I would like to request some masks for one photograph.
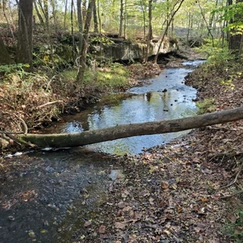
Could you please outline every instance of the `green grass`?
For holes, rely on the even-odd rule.
[[[84,88],[88,86],[93,86],[91,87],[96,88],[101,91],[105,91],[114,92],[128,88],[129,88],[130,84],[129,83],[129,72],[123,65],[119,64],[112,64],[109,66],[105,67],[101,69],[91,70],[86,69],[84,76],[84,80],[83,82]],[[62,76],[64,81],[74,81],[77,75],[77,71],[78,70],[74,69],[72,70],[68,70],[61,73]]]
[[[215,101],[213,98],[208,98],[206,99],[205,99],[202,101],[197,102],[196,104],[199,110],[198,113],[199,114],[209,113],[214,111],[216,110]]]

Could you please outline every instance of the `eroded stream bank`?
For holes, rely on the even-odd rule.
[[[3,163],[11,164],[10,170],[2,172],[0,179],[1,183],[0,236],[1,242],[71,242],[78,239],[86,243],[87,236],[80,234],[90,227],[92,219],[97,216],[97,207],[105,201],[107,194],[112,193],[121,181],[123,174],[116,174],[122,167],[122,162],[125,158],[90,152],[80,148],[54,152],[46,152],[32,153],[18,157],[3,159]],[[183,78],[191,69],[181,68],[178,76],[174,68],[161,73],[164,80],[164,85],[154,80],[146,86],[134,88],[128,91],[132,95],[126,99],[122,99],[118,104],[104,104],[94,107],[90,113],[86,112],[73,117],[62,127],[63,131],[82,131],[82,129],[95,129],[120,123],[138,122],[187,116],[196,111],[196,107],[192,101],[196,96],[196,90],[184,85]],[[112,142],[108,144],[100,144],[96,147],[89,146],[88,148],[112,154],[139,153],[146,148],[170,141],[176,136],[169,135],[167,139],[158,135],[151,139],[147,136],[141,139],[137,138],[128,144],[129,138],[125,141]],[[79,120],[83,115],[87,121]],[[58,126],[56,131],[61,131]],[[115,174],[115,178],[109,178]]]

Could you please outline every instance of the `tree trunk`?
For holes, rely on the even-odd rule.
[[[55,0],[51,0],[50,3],[51,3],[52,11],[53,22],[55,29],[56,32],[58,29],[57,15],[56,6]]]
[[[238,34],[239,30],[235,29],[232,29],[229,34],[229,49],[235,54],[236,58],[239,58],[241,56],[243,47],[242,42],[243,40],[242,35],[243,37],[242,33]],[[236,13],[234,17],[234,21],[233,19],[229,22],[232,23],[235,21],[238,22],[242,22],[242,20],[243,16],[239,13]],[[239,3],[243,2],[243,0],[236,0],[236,4]],[[228,4],[231,5],[234,3],[232,1],[228,1]]]
[[[98,30],[100,34],[101,32],[101,25],[102,27],[100,12],[100,2],[101,1],[97,0],[97,8],[98,22],[98,28],[99,26]]]
[[[34,4],[36,13],[38,17],[39,21],[42,26],[44,26],[44,21],[40,13],[37,5],[36,0],[34,0]]]
[[[172,12],[170,17],[166,25],[166,27],[160,41],[157,53],[154,60],[154,63],[157,63],[160,49],[164,40],[165,37],[167,33],[169,27],[171,23],[174,18],[175,14],[178,12],[182,5],[185,0],[181,0],[178,5],[176,9],[175,9],[177,3],[174,5],[173,9],[174,9],[176,10],[172,10],[174,11]]]
[[[10,64],[12,62],[10,56],[6,47],[4,44],[4,42],[3,42],[1,34],[0,35],[0,54],[1,52],[0,59],[0,65],[6,64]]]
[[[64,17],[64,29],[66,29],[66,25],[67,13],[68,4],[68,0],[65,0],[65,4]]]
[[[71,28],[72,44],[72,55],[73,61],[75,64],[75,58],[76,60],[75,53],[75,46],[74,31],[74,0],[71,0],[71,14],[70,18],[71,24]]]
[[[212,43],[213,48],[214,46],[214,37],[211,31],[211,29],[210,25],[209,25],[204,12],[203,11],[203,10],[200,4],[200,1],[198,1],[198,5],[202,16],[205,23],[206,27],[208,31],[208,35],[211,37]]]
[[[94,1],[93,14],[94,28],[94,32],[97,33],[99,32],[98,26],[98,22],[97,11],[96,1]]]
[[[147,62],[149,54],[150,48],[150,41],[151,41],[153,37],[152,26],[152,2],[153,4],[152,0],[149,0],[148,7],[148,23],[149,21],[148,28],[148,32],[146,42],[147,42],[146,47],[146,51],[144,59],[144,62]]]
[[[77,10],[78,20],[79,36],[79,51],[80,53],[83,45],[83,22],[82,11],[82,7],[81,5],[82,1],[81,0],[77,0]]]
[[[32,40],[33,20],[33,0],[20,0],[18,4],[19,9],[18,30],[18,37],[17,52],[16,56],[17,62],[26,64],[26,63],[30,65],[30,70],[32,70],[32,66],[33,62],[32,55],[33,44]]]
[[[44,13],[46,24],[46,28],[48,31],[49,33],[49,4],[48,0],[44,0]]]
[[[124,17],[124,0],[120,0],[120,15],[119,30],[119,36],[122,36],[123,25]]]
[[[89,31],[90,27],[93,10],[94,2],[96,0],[90,0],[87,12],[87,14],[84,28],[83,35],[83,44],[80,53],[80,64],[79,69],[76,80],[78,83],[82,83],[83,82],[84,74],[86,67],[86,58],[89,45],[88,44]]]
[[[152,2],[154,1],[150,0],[149,0],[148,13],[148,18],[149,24],[148,29],[149,27],[148,32],[148,40],[151,40],[153,38],[152,25]]]
[[[86,20],[87,14],[87,10],[86,6],[87,4],[87,0],[83,0],[82,3],[82,10],[83,22],[87,21]]]
[[[34,134],[18,135],[18,139],[22,140],[24,142],[34,144],[40,147],[72,147],[85,145],[107,141],[123,138],[134,136],[147,135],[167,133],[203,127],[220,123],[224,123],[241,119],[243,119],[243,107],[219,112],[215,112],[196,116],[172,120],[159,121],[133,124],[121,125],[113,127],[96,130],[86,131],[80,133],[66,134],[68,133],[60,134]]]

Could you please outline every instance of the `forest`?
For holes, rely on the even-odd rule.
[[[0,0],[0,9],[0,230],[0,242],[130,242],[243,242],[243,219],[242,196],[243,188],[242,113],[243,91],[242,82],[243,0],[48,0]],[[95,144],[105,147],[104,141],[111,141],[137,136],[137,140],[146,135],[177,133],[190,129],[187,134],[151,147],[144,147],[139,154],[103,152],[84,145]],[[136,96],[150,107],[130,107],[134,115],[127,124],[124,117],[117,119],[110,110],[109,125],[103,127],[90,120],[93,115],[99,121],[107,108],[118,109],[116,105],[132,99]],[[135,95],[129,91],[147,87],[156,82],[164,71],[165,83],[174,82],[178,70],[186,73],[178,86],[161,86],[158,90]],[[134,122],[138,112],[144,115],[146,109],[151,110],[155,105],[155,96],[163,103],[162,111],[166,118]],[[181,109],[180,103],[186,103],[192,102],[193,111],[188,109],[179,117],[172,114]],[[71,119],[73,131],[57,129]],[[86,122],[78,121],[79,115],[88,117]],[[180,101],[179,91],[187,88]],[[190,88],[195,89],[196,96],[190,96]],[[199,60],[202,64],[195,66],[191,63]],[[158,111],[147,116],[159,116]],[[109,148],[120,142],[108,144]],[[94,110],[102,106],[96,115]],[[124,150],[117,147],[114,151]],[[184,62],[190,62],[186,68]],[[178,97],[171,95],[178,92]],[[88,113],[92,107],[93,113]]]
[[[236,17],[240,14],[240,2],[235,3],[228,1],[130,1],[110,1],[20,1],[16,3],[9,1],[1,1],[2,26],[0,47],[2,53],[0,58],[3,90],[8,90],[2,94],[3,99],[1,103],[2,117],[1,130],[22,133],[41,127],[48,122],[59,118],[59,113],[74,112],[83,108],[85,103],[95,102],[100,97],[95,97],[91,90],[99,89],[100,95],[107,91],[101,90],[112,86],[113,91],[126,88],[130,85],[126,76],[128,72],[124,70],[124,79],[111,78],[112,84],[107,81],[103,66],[112,66],[114,76],[117,71],[113,64],[152,63],[156,64],[163,63],[166,54],[179,52],[179,44],[192,47],[205,45],[203,51],[208,59],[213,58],[217,55],[226,55],[226,59],[230,59],[230,51],[237,55],[241,48],[240,36],[239,32],[241,27]],[[11,101],[15,106],[8,106],[7,101]],[[143,76],[148,76],[146,69]],[[124,64],[118,67],[123,69]]]

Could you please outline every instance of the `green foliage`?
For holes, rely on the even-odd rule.
[[[221,14],[220,15],[219,22],[227,21],[228,23],[228,25],[223,29],[228,32],[229,32],[234,35],[241,34],[243,33],[243,25],[242,21],[243,11],[243,2],[239,2],[237,3],[219,8],[213,11],[213,13]]]
[[[97,76],[97,84],[100,86],[105,88],[105,87],[110,89],[110,91],[114,90],[118,90],[125,87],[128,87],[129,84],[128,75],[129,74],[127,69],[120,64],[114,63],[116,64],[114,64],[107,68],[105,72],[99,72]]]
[[[72,46],[68,45],[61,44],[59,45],[45,45],[37,47],[36,48],[35,52],[33,52],[34,62],[33,61],[34,66],[38,66],[41,65],[48,68],[57,69],[61,66],[68,66],[68,65],[72,60]]]
[[[29,74],[29,73],[25,71],[25,68],[29,68],[30,67],[29,64],[24,64],[20,63],[18,64],[4,65],[0,65],[0,73],[2,73],[6,76],[5,77],[10,74],[14,74],[13,73],[21,77],[21,79],[24,75]]]
[[[234,20],[243,15],[243,2],[239,2],[231,5],[229,5],[222,7],[221,7],[213,11],[213,13],[220,13],[221,15],[219,21],[229,21]]]
[[[230,60],[234,60],[234,57],[228,49],[228,47],[226,46],[222,46],[222,44],[219,39],[215,39],[214,41],[214,45],[212,44],[212,40],[210,39],[206,39],[205,38],[204,43],[198,50],[200,52],[207,55],[207,57],[208,63],[213,64],[227,64]]]
[[[77,70],[75,69],[69,69],[67,70],[66,70],[60,73],[63,79],[66,80],[70,80],[74,81],[76,79],[77,75]]]
[[[83,83],[84,87],[92,87],[92,89],[97,89],[101,91],[107,90],[112,91],[116,91],[130,86],[128,77],[129,75],[129,71],[122,65],[118,63],[113,63],[108,66],[94,70],[91,70],[87,69],[84,74],[84,79]],[[77,75],[77,70],[75,69],[71,69],[73,70],[67,70],[61,73],[62,76],[64,80],[70,80],[74,81],[75,80]]]
[[[208,113],[212,112],[216,110],[216,107],[214,103],[216,101],[212,98],[207,98],[209,99],[205,99],[202,101],[197,102],[196,104],[199,109],[198,114],[201,114]]]
[[[105,46],[109,46],[113,44],[114,42],[109,38],[105,36],[93,36],[95,37],[91,37],[91,43],[94,44],[101,44]]]
[[[233,81],[231,78],[225,81],[223,79],[221,82],[222,85],[225,85],[231,89],[234,90],[235,86],[232,82]]]
[[[226,86],[232,90],[236,89],[235,88],[235,84],[234,86],[233,81],[237,79],[241,79],[242,77],[242,72],[236,71],[232,72],[234,73],[228,74],[228,76],[226,80],[222,80],[221,83],[221,84]],[[235,65],[235,69],[237,66],[238,65]]]
[[[242,209],[235,213],[237,214],[237,219],[233,222],[228,223],[226,227],[226,231],[234,240],[234,242],[238,243],[243,242],[243,211]]]

